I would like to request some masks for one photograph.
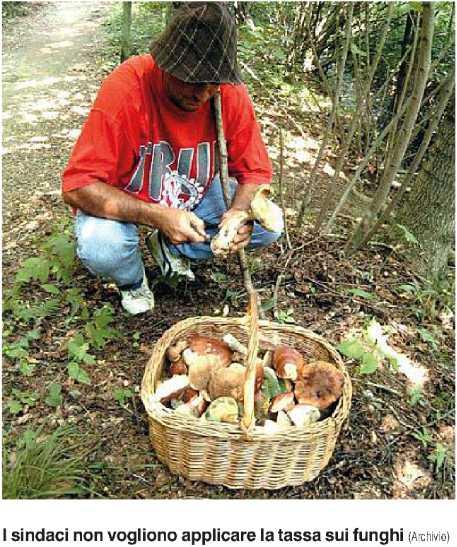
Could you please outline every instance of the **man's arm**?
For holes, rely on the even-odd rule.
[[[259,186],[258,184],[238,184],[237,189],[230,208],[240,210],[246,210],[250,208],[251,201],[255,193]]]
[[[194,214],[183,210],[163,207],[157,204],[147,203],[132,196],[115,187],[102,182],[95,182],[84,187],[62,193],[63,199],[66,203],[91,215],[104,218],[147,225],[158,228],[174,244],[186,242],[203,242],[207,240],[203,221]]]

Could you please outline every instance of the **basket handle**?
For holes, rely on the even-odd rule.
[[[254,291],[249,294],[249,303],[246,321],[248,325],[249,335],[246,360],[245,361],[247,370],[245,379],[243,396],[244,406],[244,411],[241,423],[241,428],[247,433],[253,428],[255,423],[254,408],[255,385],[259,338],[258,313],[258,301],[256,292]]]

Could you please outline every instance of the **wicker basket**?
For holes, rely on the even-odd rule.
[[[321,337],[301,327],[254,320],[247,318],[226,318],[204,317],[186,319],[176,324],[164,333],[155,346],[143,378],[141,394],[149,419],[151,441],[158,458],[173,472],[190,479],[234,488],[257,489],[261,488],[272,489],[301,484],[314,479],[327,464],[333,452],[338,435],[349,412],[352,391],[350,378],[338,353]],[[157,381],[161,376],[167,348],[176,340],[192,333],[221,337],[229,332],[248,345],[247,376],[244,392],[244,415],[241,426],[221,423],[212,423],[177,414],[159,403],[150,402]],[[286,343],[300,351],[305,358],[314,360],[321,359],[334,363],[344,375],[343,393],[334,412],[330,417],[306,427],[291,426],[277,433],[267,433],[260,427],[253,426],[255,365],[258,347],[269,350],[278,343]]]

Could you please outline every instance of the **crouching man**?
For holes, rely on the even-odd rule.
[[[248,209],[257,185],[271,182],[271,167],[246,88],[241,82],[236,57],[236,26],[223,4],[197,2],[181,6],[161,36],[152,44],[150,54],[132,57],[114,70],[104,81],[63,174],[62,193],[64,201],[76,210],[75,229],[78,256],[91,272],[113,280],[120,289],[122,307],[132,315],[154,309],[154,296],[148,285],[139,246],[138,224],[156,228],[148,242],[154,258],[164,275],[183,275],[192,280],[191,262],[211,258],[210,239],[217,233],[219,225],[239,210]],[[220,91],[233,199],[230,210],[225,207],[218,171],[216,127],[211,98]],[[231,249],[263,247],[275,241],[281,234],[267,231],[255,224],[240,227]]]

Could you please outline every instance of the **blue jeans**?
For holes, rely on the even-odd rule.
[[[144,269],[142,258],[139,248],[139,238],[137,224],[95,217],[78,210],[75,223],[75,232],[77,243],[77,254],[83,263],[91,273],[112,279],[119,287],[135,286],[142,280]],[[212,237],[217,233],[220,220],[226,208],[219,178],[215,178],[202,200],[193,211],[199,217],[204,221],[207,234]],[[169,249],[172,254],[185,257],[193,261],[202,261],[213,257],[209,242],[203,243],[185,243],[177,245],[168,244]],[[269,245],[278,239],[282,234],[265,230],[255,222],[248,250]],[[236,189],[236,182],[231,182],[232,197]]]

